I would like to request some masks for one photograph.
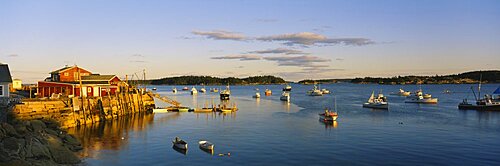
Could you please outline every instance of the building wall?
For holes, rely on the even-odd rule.
[[[2,94],[1,92],[0,97],[9,97],[9,84],[11,83],[7,83],[3,82],[1,84],[0,82],[0,86],[2,86]]]
[[[13,88],[14,89],[18,90],[22,89],[22,81],[18,79],[14,79],[12,84]]]
[[[79,80],[78,71],[78,69],[80,69],[79,73],[80,71],[81,76],[86,76],[91,75],[91,72],[84,69],[77,67],[73,67],[75,68],[68,69],[63,71],[59,73],[59,81],[64,82],[74,82]]]

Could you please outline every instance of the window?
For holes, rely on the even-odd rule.
[[[65,71],[64,76],[68,77],[66,76],[69,76],[69,74],[70,73],[66,72]]]
[[[0,96],[4,96],[3,89],[4,85],[0,85]]]

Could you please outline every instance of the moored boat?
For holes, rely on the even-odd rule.
[[[330,94],[330,90],[326,89],[323,89],[321,90],[322,94]]]
[[[478,86],[478,95],[477,97],[472,87],[471,86],[471,90],[474,95],[476,101],[474,104],[470,103],[468,103],[467,99],[464,99],[460,104],[459,102],[458,108],[462,110],[470,110],[491,111],[500,111],[500,87],[497,88],[493,93],[493,95],[485,95],[482,99],[480,98],[481,92],[481,86],[482,76],[481,76],[479,85]],[[495,98],[493,97],[496,93],[497,97]]]
[[[307,95],[312,96],[322,96],[323,94],[321,90],[319,90],[317,86],[316,87],[316,83],[313,88],[314,89],[312,89],[308,91],[307,90]]]
[[[198,94],[198,92],[196,88],[194,87],[192,87],[191,92],[192,95],[194,95]]]
[[[227,88],[223,90],[220,92],[220,99],[223,100],[229,100],[230,98],[231,91],[230,90],[229,85],[225,87]]]
[[[292,87],[288,84],[287,83],[283,89],[283,91],[291,91],[292,89]]]
[[[165,113],[169,112],[169,109],[167,108],[154,108],[153,111],[153,113]]]
[[[202,149],[207,150],[213,150],[214,148],[214,144],[208,141],[204,140],[201,140],[197,143],[199,143],[199,147]]]
[[[284,92],[283,92],[280,98],[281,101],[285,101],[289,102],[290,100],[290,93],[286,91]]]
[[[172,141],[174,147],[179,148],[177,149],[187,150],[188,146],[188,143],[187,142],[183,140],[178,137],[174,137],[176,138]]]
[[[260,98],[261,97],[260,92],[256,92],[255,95],[251,96],[254,98]]]
[[[265,95],[268,96],[272,95],[272,91],[270,89],[266,89],[265,91]]]
[[[157,90],[156,86],[155,88],[152,88],[152,91],[156,91]]]
[[[190,89],[187,87],[183,87],[182,90],[184,91],[188,91]]]
[[[189,111],[189,107],[179,107],[177,108],[178,112],[188,112]]]
[[[173,93],[177,93],[177,88],[174,87],[172,90]]]
[[[206,88],[204,87],[200,89],[201,94],[202,93],[206,93]]]
[[[383,94],[379,93],[375,99],[374,93],[373,91],[370,97],[367,102],[363,104],[363,107],[379,109],[388,109],[388,104],[387,99]]]
[[[403,96],[410,96],[411,92],[409,91],[404,91],[404,90],[400,88],[399,90],[400,91],[396,93],[396,95]]]
[[[334,109],[335,110],[331,111],[327,108],[326,107],[324,113],[320,113],[319,116],[321,121],[336,121],[337,117],[338,119],[338,114],[336,104],[336,99],[334,96]]]
[[[423,92],[421,89],[416,91],[414,96],[408,96],[405,101],[407,103],[413,103],[430,104],[434,104],[438,103],[438,99],[436,98],[431,98],[433,97],[429,94],[423,94]]]

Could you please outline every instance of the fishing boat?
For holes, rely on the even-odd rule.
[[[154,108],[153,111],[153,113],[165,113],[169,112],[170,109],[166,108]]]
[[[199,147],[202,149],[207,150],[213,150],[214,148],[214,144],[208,141],[204,140],[201,140],[197,143],[199,143]]]
[[[198,92],[196,88],[194,87],[192,87],[191,92],[192,95],[196,95]]]
[[[183,87],[182,91],[183,90],[184,91],[188,91],[190,89],[187,87]]]
[[[177,93],[177,89],[174,87],[172,90],[173,93]]]
[[[272,91],[271,90],[266,88],[265,91],[265,95],[268,96],[272,95]]]
[[[283,92],[280,98],[281,101],[285,101],[289,102],[290,100],[290,93],[286,91],[284,92]]]
[[[283,91],[291,91],[292,89],[292,87],[288,84],[287,83],[283,89]]]
[[[308,91],[307,90],[307,95],[312,96],[322,96],[323,94],[321,90],[319,90],[317,86],[316,87],[316,83],[313,88],[314,89],[312,89]]]
[[[375,99],[374,93],[373,91],[370,97],[367,102],[363,104],[363,107],[379,109],[388,109],[388,105],[387,98],[381,93],[378,94],[376,98]]]
[[[404,91],[404,90],[400,88],[399,90],[400,91],[396,93],[396,95],[403,96],[410,96],[411,92],[409,91]]]
[[[434,104],[438,103],[438,99],[436,98],[431,98],[433,97],[429,94],[423,94],[423,92],[421,89],[416,91],[414,96],[408,96],[405,101],[407,103],[413,103],[430,104]]]
[[[230,85],[226,86],[226,89],[222,90],[220,93],[220,99],[223,100],[229,100],[231,92],[229,86]]]
[[[179,148],[177,149],[187,150],[188,146],[188,143],[187,142],[183,140],[178,137],[174,137],[176,138],[172,141],[174,147]]]
[[[332,111],[328,109],[330,108],[325,108],[325,109],[324,113],[320,113],[319,116],[321,121],[336,121],[336,120],[338,117],[338,115],[336,103],[336,99],[334,96],[334,110]]]
[[[464,99],[460,104],[459,102],[458,108],[462,110],[471,110],[492,111],[500,111],[500,87],[497,88],[493,93],[493,95],[485,95],[482,99],[480,98],[481,94],[481,89],[482,75],[481,75],[478,87],[478,93],[477,97],[476,95],[473,88],[471,86],[471,90],[474,95],[476,101],[474,104],[470,103],[468,103],[467,99]],[[492,96],[496,94],[496,98]]]
[[[330,94],[330,91],[327,89],[323,89],[321,90],[322,94]]]

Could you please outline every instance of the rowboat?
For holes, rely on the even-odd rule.
[[[178,137],[174,137],[176,138],[172,141],[174,147],[185,150],[187,150],[188,146],[187,142],[186,142]]]
[[[213,150],[214,148],[214,144],[211,143],[211,142],[204,140],[200,140],[199,142],[199,146],[201,149],[208,150]]]
[[[154,110],[153,108],[153,113],[166,113],[170,110],[167,108],[155,108]]]

